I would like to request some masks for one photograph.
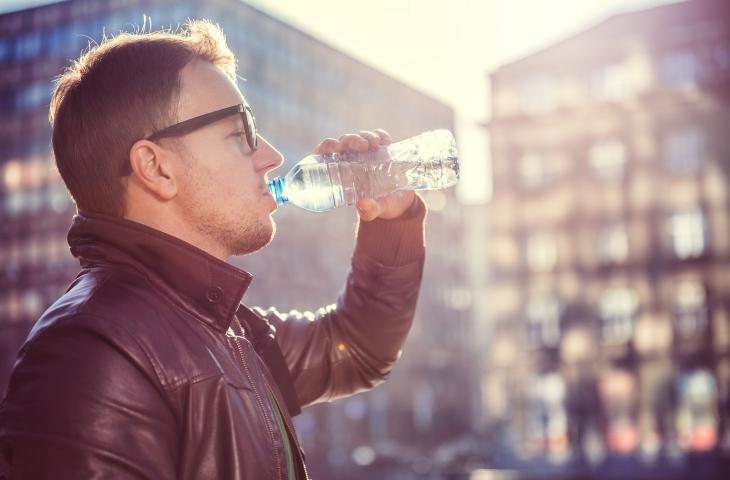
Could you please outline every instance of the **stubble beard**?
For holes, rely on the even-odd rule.
[[[242,212],[240,217],[231,218],[231,211],[226,214],[209,212],[202,215],[197,215],[191,211],[188,220],[199,234],[222,246],[226,252],[233,256],[246,255],[262,249],[272,241],[275,231],[275,225],[273,221],[265,222],[249,213]]]
[[[198,193],[205,191],[215,191],[215,188],[205,189],[200,176],[196,177],[191,174],[192,168],[185,172],[185,179],[186,191],[183,197],[183,203],[182,214],[186,223],[194,228],[198,234],[219,246],[230,256],[246,255],[262,249],[272,241],[277,227],[269,216],[264,220],[252,211],[247,211],[244,207],[237,211],[231,209],[223,211],[205,206],[213,204]],[[185,152],[186,161],[195,162],[195,157]]]

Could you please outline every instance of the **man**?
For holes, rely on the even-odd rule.
[[[277,208],[266,187],[266,173],[282,164],[282,156],[256,131],[253,114],[235,83],[235,60],[218,28],[206,22],[190,22],[181,33],[122,34],[83,54],[58,80],[50,110],[57,167],[78,207],[67,239],[83,269],[66,293],[40,317],[21,349],[0,412],[0,458],[7,478],[291,479],[308,477],[290,417],[301,407],[355,393],[380,383],[392,369],[411,324],[422,274],[424,203],[411,191],[376,200],[358,202],[360,222],[350,273],[336,304],[312,314],[281,315],[275,310],[251,309],[240,303],[252,276],[224,262],[230,256],[251,253],[268,245],[275,231],[270,215]],[[316,151],[366,150],[391,141],[384,131],[351,134],[321,142]]]

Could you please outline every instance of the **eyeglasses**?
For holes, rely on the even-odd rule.
[[[245,132],[247,143],[252,152],[257,149],[257,133],[255,123],[255,118],[251,109],[246,103],[228,107],[192,118],[162,129],[146,137],[145,139],[153,142],[160,139],[165,138],[180,136],[187,134],[235,114],[241,115]]]
[[[144,139],[154,142],[161,139],[185,135],[223,119],[236,114],[240,114],[242,119],[247,143],[252,153],[257,150],[257,132],[255,124],[255,118],[251,109],[247,104],[243,103],[204,114],[178,123],[153,133]],[[122,176],[129,176],[132,172],[131,167],[127,161],[120,172]]]
[[[244,103],[239,104],[194,117],[175,124],[157,131],[151,135],[144,138],[152,143],[164,138],[177,137],[182,136],[204,127],[235,114],[240,114],[243,121],[243,129],[246,133],[246,142],[251,150],[251,152],[255,152],[258,145],[258,136],[256,132],[256,121],[250,107]],[[131,175],[133,169],[126,161],[120,172],[123,177]]]
[[[255,118],[251,109],[248,105],[244,103],[225,108],[191,118],[160,130],[146,137],[145,139],[154,142],[161,139],[185,135],[199,129],[235,114],[241,114],[247,143],[252,153],[257,150],[257,132],[255,124]],[[127,161],[121,171],[122,176],[129,176],[132,172],[131,167]]]

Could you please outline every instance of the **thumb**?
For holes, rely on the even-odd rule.
[[[360,217],[363,221],[371,221],[375,219],[379,215],[380,211],[379,205],[375,200],[371,199],[362,199],[357,202],[356,206]]]

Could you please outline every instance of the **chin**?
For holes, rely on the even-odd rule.
[[[234,255],[248,255],[264,248],[272,242],[276,232],[276,224],[270,219],[267,221],[262,221],[254,231],[250,231],[240,237],[232,250],[234,251]]]

